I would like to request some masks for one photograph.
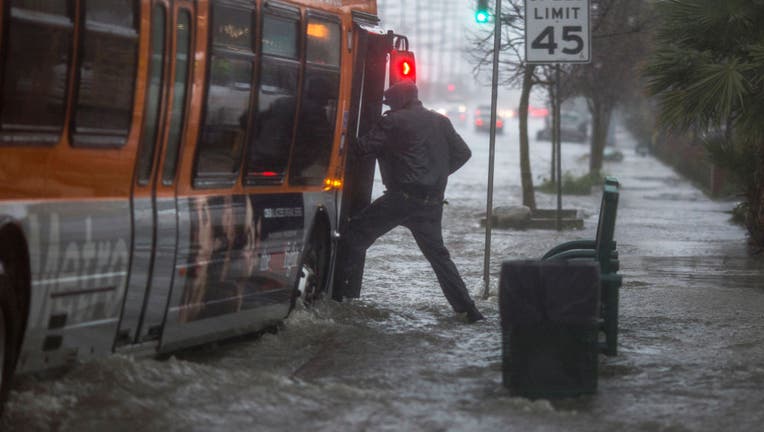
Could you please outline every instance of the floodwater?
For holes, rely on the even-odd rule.
[[[598,391],[594,395],[563,400],[530,400],[511,396],[501,381],[501,336],[497,292],[499,266],[503,260],[538,257],[555,244],[578,238],[594,238],[601,191],[596,190],[589,196],[563,198],[564,207],[580,209],[586,215],[584,231],[493,231],[490,294],[483,300],[484,229],[480,227],[478,214],[485,211],[488,152],[488,136],[463,129],[463,135],[473,149],[473,159],[451,178],[444,217],[446,243],[487,320],[470,326],[450,310],[426,261],[421,257],[409,232],[396,228],[369,249],[362,298],[340,304],[327,300],[311,310],[299,309],[288,318],[278,333],[207,347],[162,360],[115,356],[77,366],[55,378],[26,377],[16,382],[1,425],[3,430],[23,431],[353,431],[759,431],[764,423],[764,268],[761,258],[747,256],[745,230],[728,222],[732,201],[714,202],[655,158],[638,156],[628,135],[619,134],[617,146],[625,160],[605,163],[605,172],[618,177],[622,185],[616,232],[624,284],[621,290],[619,356],[600,357]],[[517,134],[511,129],[497,139],[494,206],[520,204]],[[563,143],[563,170],[581,174],[587,170],[587,145]],[[531,141],[534,177],[548,175],[550,143]],[[556,196],[537,193],[540,208],[556,208]]]

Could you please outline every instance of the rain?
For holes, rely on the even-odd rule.
[[[764,270],[763,255],[749,244],[749,231],[732,217],[742,200],[739,191],[714,193],[672,158],[635,133],[624,110],[615,110],[606,132],[601,173],[618,178],[620,189],[615,234],[623,283],[620,289],[617,356],[598,356],[597,392],[570,398],[527,398],[513,395],[502,379],[503,368],[501,312],[499,303],[500,271],[504,261],[535,259],[563,241],[595,238],[603,187],[596,181],[586,194],[563,194],[563,208],[576,210],[584,225],[578,230],[493,228],[487,286],[484,278],[486,201],[489,161],[489,133],[476,125],[478,107],[490,105],[490,69],[476,67],[470,51],[483,30],[474,23],[474,2],[448,0],[443,2],[378,0],[382,26],[406,35],[415,50],[423,104],[448,116],[472,150],[472,159],[449,179],[443,218],[444,240],[485,320],[470,325],[450,308],[429,265],[406,228],[397,228],[381,238],[368,250],[361,297],[338,302],[326,298],[311,307],[299,305],[281,325],[263,333],[189,349],[159,359],[114,355],[41,375],[17,377],[0,422],[3,431],[291,431],[295,430],[346,431],[756,431],[764,422]],[[494,208],[523,206],[517,109],[520,89],[503,81],[497,103],[503,130],[495,138]],[[528,118],[529,156],[537,208],[557,209],[557,193],[539,187],[552,177],[552,142],[542,135],[549,126],[549,94],[540,84],[530,97],[530,107],[540,111]],[[574,179],[590,173],[592,120],[584,100],[572,98],[563,106],[586,130],[585,142],[563,139],[560,156],[562,172]],[[377,174],[372,195],[378,198],[385,190]]]

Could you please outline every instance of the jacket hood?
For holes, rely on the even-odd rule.
[[[404,107],[408,105],[412,102],[418,100],[418,89],[415,83],[410,80],[403,80],[389,87],[384,93],[383,103],[389,106],[393,111]]]

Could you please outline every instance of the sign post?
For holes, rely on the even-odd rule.
[[[555,64],[555,75],[552,144],[556,150],[554,154],[557,160],[551,163],[556,170],[557,192],[557,229],[561,230],[562,197],[560,111],[560,63],[587,63],[591,61],[590,0],[525,0],[525,43],[526,63]]]
[[[490,277],[489,272],[491,245],[492,218],[494,170],[495,156],[495,139],[496,133],[497,111],[498,79],[498,66],[501,41],[501,0],[496,0],[494,18],[494,44],[492,70],[492,84],[490,126],[489,153],[489,162],[486,213],[486,225],[483,280],[484,278],[484,289],[483,298],[487,300],[490,290]]]

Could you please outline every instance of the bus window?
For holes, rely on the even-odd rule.
[[[215,4],[213,9],[212,36],[212,44],[217,47],[233,49],[247,53],[254,51],[253,46],[253,18],[252,11],[244,11],[226,6]]]
[[[10,12],[7,18],[7,33],[5,62],[2,72],[3,81],[0,112],[0,141],[14,142],[21,134],[33,138],[22,140],[38,145],[42,143],[53,144],[58,141],[65,119],[67,86],[73,40],[73,29],[72,10],[67,6],[69,2],[36,1],[16,1],[11,2]]]
[[[299,24],[297,20],[271,15],[264,15],[263,20],[262,51],[263,55],[272,55],[287,58],[298,59],[298,28]]]
[[[298,45],[299,22],[294,19],[271,15],[263,15],[262,57],[258,98],[258,109],[254,132],[249,145],[246,182],[250,184],[270,184],[282,182],[286,171],[293,134],[299,76]]]
[[[340,52],[341,46],[340,37],[341,37],[339,24],[319,21],[320,20],[310,19],[307,26],[307,38],[306,59],[308,63],[340,67]]]
[[[339,65],[341,42],[341,31],[338,23],[310,18],[307,24],[306,64],[305,75],[301,92],[302,96],[290,171],[290,184],[314,185],[323,184],[330,160],[334,135],[340,74]]]
[[[133,0],[101,0],[85,2],[85,23],[81,57],[79,67],[79,79],[74,118],[73,143],[76,146],[120,147],[125,144],[132,118],[133,98],[137,62],[138,36],[137,2]]]
[[[146,185],[150,179],[154,157],[161,102],[161,93],[163,82],[165,35],[165,17],[166,13],[164,7],[156,4],[153,9],[151,21],[150,60],[148,78],[148,86],[145,109],[145,117],[140,145],[137,175],[139,184]]]
[[[191,22],[190,13],[186,10],[181,10],[176,25],[176,42],[174,86],[170,127],[168,134],[167,148],[162,177],[164,185],[170,185],[174,182],[178,157],[178,152],[183,128],[187,86],[190,65],[189,55],[191,40]]]
[[[250,101],[255,57],[253,50],[253,10],[244,10],[216,3],[212,12],[212,46],[209,67],[209,78],[205,102],[204,121],[198,145],[195,169],[195,186],[216,186],[222,182],[229,185],[233,182],[238,171],[249,116],[248,109]]]

